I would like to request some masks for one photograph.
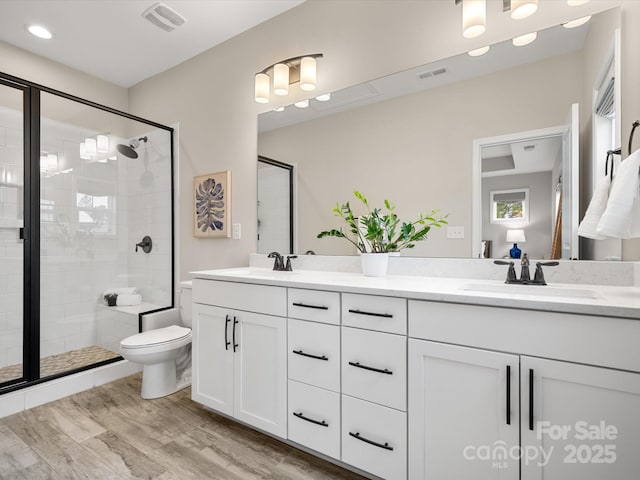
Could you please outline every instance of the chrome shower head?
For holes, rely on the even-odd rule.
[[[138,153],[134,150],[139,147],[141,142],[146,143],[148,140],[147,136],[146,136],[131,140],[130,145],[118,144],[116,147],[117,151],[123,155],[129,158],[134,159],[138,158]]]

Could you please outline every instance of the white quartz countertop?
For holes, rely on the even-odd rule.
[[[359,273],[353,273],[304,270],[289,272],[278,272],[266,268],[244,267],[238,268],[190,272],[193,278],[258,284],[298,288],[401,297],[412,299],[515,308],[640,319],[640,288],[602,285],[582,285],[551,283],[547,286],[519,285],[506,285],[502,281],[473,279],[391,275],[384,277],[366,277]]]

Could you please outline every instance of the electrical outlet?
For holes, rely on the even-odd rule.
[[[241,224],[237,223],[234,223],[232,226],[232,238],[236,240],[242,239],[241,238]]]
[[[451,226],[447,227],[447,238],[450,239],[464,239],[465,235],[464,228],[463,226]]]

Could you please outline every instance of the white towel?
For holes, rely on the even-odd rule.
[[[137,294],[139,290],[135,287],[113,287],[115,288],[111,288],[104,291],[103,295],[112,294],[114,293],[118,295],[126,295]]]
[[[142,301],[141,295],[137,294],[118,294],[116,301],[116,306],[128,306],[139,305]]]
[[[614,238],[625,238],[640,237],[640,201],[639,197],[640,181],[640,149],[636,151],[619,164],[618,170],[613,181],[606,209],[596,229],[597,234]]]
[[[597,233],[597,226],[606,208],[609,195],[609,191],[611,184],[610,175],[606,175],[598,181],[591,200],[584,216],[578,228],[578,236],[594,239],[605,239],[606,237]]]

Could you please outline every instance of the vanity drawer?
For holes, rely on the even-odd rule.
[[[340,459],[340,394],[290,380],[288,384],[288,401],[289,407],[288,430],[288,439],[331,457]]]
[[[336,326],[292,319],[288,319],[288,370],[289,378],[298,381],[339,392],[340,388],[340,327]]]
[[[404,335],[407,331],[407,303],[406,299],[401,298],[356,294],[342,294],[342,324],[344,325]]]
[[[343,327],[342,332],[342,393],[394,408],[399,410],[406,411],[406,355],[407,341],[406,337],[397,335]]]
[[[405,413],[361,400],[342,395],[342,461],[368,472],[388,480],[407,479],[407,417]]]
[[[194,303],[210,305],[277,316],[286,317],[286,288],[282,287],[199,279],[194,279],[192,297]]]
[[[295,289],[290,288],[288,291],[288,317],[293,318],[307,320],[338,325],[340,324],[340,294],[337,292],[332,292],[315,290]]]

